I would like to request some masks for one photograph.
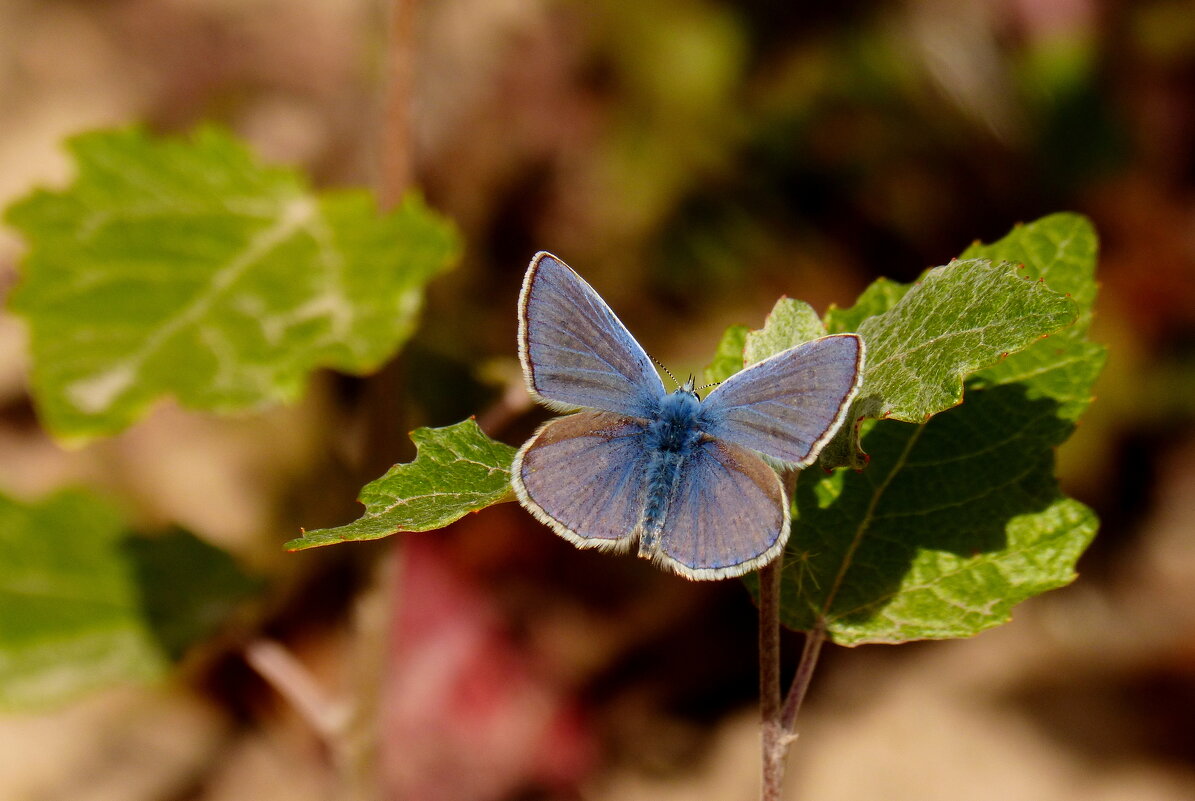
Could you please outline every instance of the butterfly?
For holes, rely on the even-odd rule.
[[[718,385],[702,400],[690,380],[669,393],[648,356],[595,290],[561,260],[544,251],[531,259],[519,298],[519,354],[527,387],[532,396],[553,410],[575,413],[548,421],[519,449],[512,465],[512,486],[520,502],[532,515],[578,547],[623,552],[637,546],[639,556],[688,579],[707,580],[739,576],[766,565],[783,550],[790,528],[790,508],[782,480],[769,462],[785,469],[808,466],[840,427],[860,383],[864,356],[864,342],[855,334],[832,335],[809,341],[749,366]]]

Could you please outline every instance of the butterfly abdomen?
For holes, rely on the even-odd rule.
[[[658,411],[647,428],[644,445],[649,457],[646,464],[646,486],[644,507],[641,523],[640,555],[651,559],[658,546],[658,536],[664,525],[668,512],[668,506],[679,481],[684,463],[704,437],[700,427],[700,404],[693,392],[678,390],[662,399]]]

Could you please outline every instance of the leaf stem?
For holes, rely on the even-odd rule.
[[[247,663],[291,705],[305,722],[316,732],[330,749],[334,749],[350,714],[346,704],[329,696],[302,663],[283,645],[273,640],[257,639],[247,645],[244,652]]]
[[[820,618],[813,629],[805,633],[805,642],[801,657],[793,681],[785,698],[779,721],[790,742],[796,738],[795,723],[816,667],[822,647],[826,640],[826,632],[823,620]]]

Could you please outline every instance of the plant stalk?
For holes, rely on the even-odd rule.
[[[762,771],[761,782],[761,801],[781,801],[788,748],[796,738],[796,720],[812,679],[826,636],[824,622],[820,618],[814,628],[807,632],[800,660],[787,694],[782,698],[780,688],[780,618],[783,555],[760,570],[759,620],[761,742]],[[790,475],[787,482],[788,498],[793,496],[796,475]]]
[[[780,689],[780,636],[779,617],[781,565],[782,555],[760,570],[759,625],[760,693],[762,773],[761,782],[761,800],[766,801],[780,801],[787,746],[781,721],[782,708]]]

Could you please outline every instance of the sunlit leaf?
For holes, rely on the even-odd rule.
[[[361,374],[377,368],[411,334],[427,280],[451,264],[459,245],[451,226],[411,196],[394,213],[379,214],[371,197],[361,190],[314,194],[295,171],[261,165],[231,136],[206,127],[189,139],[156,139],[137,129],[89,133],[69,141],[77,172],[73,184],[61,191],[38,190],[8,209],[7,219],[28,242],[21,280],[11,296],[11,309],[25,318],[30,329],[34,396],[47,428],[63,437],[75,438],[114,433],[136,420],[157,399],[169,394],[191,408],[227,412],[297,398],[312,370],[324,366]]]
[[[832,641],[846,645],[969,636],[1006,621],[1016,603],[1074,579],[1074,565],[1099,524],[1090,509],[1060,493],[1054,474],[1054,451],[1073,431],[1074,421],[1090,399],[1091,387],[1103,363],[1103,349],[1067,328],[1057,335],[1042,339],[968,379],[964,403],[921,421],[873,420],[863,425],[863,444],[871,459],[862,471],[803,471],[797,482],[793,528],[782,569],[782,621],[794,629],[824,628]],[[969,251],[1027,263],[1029,287],[1042,287],[1036,277],[1063,286],[1077,302],[1077,319],[1088,320],[1094,296],[1095,237],[1088,224],[1073,215],[1056,215],[1013,232],[1012,243],[1048,240],[1060,230],[1073,232],[1044,257],[1016,249],[1009,239]],[[888,288],[860,304],[880,313],[859,323],[861,332],[882,330],[874,321],[897,313],[918,289],[901,296]]]
[[[742,356],[746,365],[753,364],[788,349],[825,335],[826,329],[811,306],[805,302],[782,297],[774,306],[761,329],[747,333]]]
[[[839,644],[969,636],[1006,621],[1017,602],[1073,580],[1075,562],[1093,536],[1098,522],[1089,508],[1060,494],[1054,475],[1054,448],[1069,435],[1072,425],[1059,417],[1057,403],[1045,398],[1030,399],[1022,385],[969,390],[966,402],[921,424],[878,420],[863,439],[871,463],[862,471],[839,470],[831,475],[815,469],[803,471],[796,489],[797,514],[784,565],[783,622],[791,628],[807,630],[821,624]]]
[[[1039,282],[1025,278],[1014,264],[972,259],[929,270],[887,310],[861,321],[858,330],[867,347],[863,382],[846,420],[852,421],[879,417],[918,423],[961,402],[965,377],[1073,323],[1077,314],[1074,302]],[[863,466],[857,443],[857,425],[845,425],[821,454],[821,467]],[[896,294],[889,288],[871,301],[885,302]]]
[[[347,541],[379,539],[401,531],[426,531],[443,527],[469,513],[513,497],[509,473],[516,449],[486,437],[473,419],[442,428],[420,428],[410,433],[418,449],[416,459],[411,463],[395,465],[384,476],[363,487],[359,500],[366,508],[365,514],[355,522],[335,528],[314,530],[285,544],[289,550],[298,550]]]

